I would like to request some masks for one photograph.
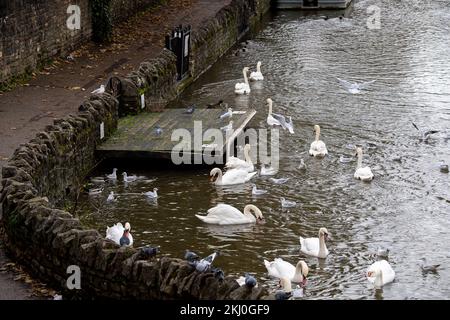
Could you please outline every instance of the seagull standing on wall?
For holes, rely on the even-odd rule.
[[[105,87],[106,86],[102,85],[97,89],[96,89],[90,93],[97,94],[101,94],[105,92]]]

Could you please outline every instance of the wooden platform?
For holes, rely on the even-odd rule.
[[[97,147],[97,152],[102,156],[109,158],[162,158],[171,159],[171,154],[173,149],[180,141],[171,141],[172,136],[172,132],[176,129],[184,128],[190,132],[192,141],[190,151],[191,155],[202,153],[206,145],[212,142],[202,141],[203,145],[200,147],[194,143],[194,121],[201,121],[202,137],[205,131],[211,128],[219,129],[229,124],[232,119],[234,132],[225,140],[226,135],[223,134],[225,142],[221,149],[226,152],[227,143],[234,140],[245,128],[256,113],[254,109],[242,110],[246,112],[242,114],[233,114],[232,118],[219,119],[220,115],[225,112],[220,109],[196,109],[193,114],[186,114],[184,109],[167,109],[163,112],[159,113],[144,113],[119,119],[118,127],[114,134]],[[161,134],[156,133],[158,126],[162,129]]]

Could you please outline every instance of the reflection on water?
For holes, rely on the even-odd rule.
[[[450,239],[450,176],[439,171],[441,160],[450,162],[449,134],[450,122],[450,4],[446,1],[365,1],[356,2],[346,20],[322,18],[293,11],[278,11],[261,32],[248,41],[246,52],[226,56],[182,95],[183,104],[205,106],[221,99],[236,109],[255,108],[258,112],[250,125],[255,128],[266,128],[266,97],[274,100],[274,112],[292,115],[296,133],[280,132],[280,171],[274,178],[290,178],[286,184],[274,184],[269,177],[257,177],[251,180],[258,188],[270,191],[266,195],[253,197],[251,183],[230,187],[216,187],[209,182],[209,169],[174,170],[119,168],[119,172],[142,175],[154,180],[107,184],[100,196],[86,196],[80,210],[83,222],[103,232],[112,223],[130,221],[136,246],[148,244],[161,245],[162,253],[181,258],[188,247],[204,256],[219,248],[223,254],[215,261],[227,274],[242,275],[246,272],[253,272],[259,281],[274,289],[278,282],[268,277],[262,260],[280,257],[294,264],[302,257],[310,266],[309,283],[304,293],[304,299],[450,299],[450,271],[446,263],[450,257],[447,245]],[[209,226],[194,217],[221,202],[243,209],[246,204],[254,204],[261,209],[266,219],[265,224],[236,226]],[[378,247],[390,248],[390,262],[397,274],[395,282],[376,292],[365,279],[365,270],[373,262]],[[299,250],[299,236],[316,237],[320,227],[327,227],[334,239],[328,243],[330,254],[325,261],[303,256]],[[241,81],[242,67],[248,66],[254,69],[258,60],[262,61],[263,82],[252,84],[250,96],[234,96],[234,84]],[[355,144],[364,147],[363,163],[371,166],[376,178],[368,184],[353,179],[356,162],[353,157]],[[327,144],[329,156],[322,160],[309,158],[307,151],[312,140],[314,123],[322,127],[321,139]],[[366,28],[367,7],[373,4],[381,6],[381,30],[370,30]],[[353,82],[377,80],[358,94],[351,94],[338,82],[337,77]],[[420,257],[443,266],[437,274],[422,274],[419,264]],[[411,121],[420,127],[441,130],[426,143],[419,141],[419,136]],[[294,208],[281,208],[280,196],[298,203]],[[147,199],[142,193],[159,188],[157,201]],[[120,196],[116,202],[106,203],[105,199],[111,190]],[[305,160],[306,170],[297,170],[301,158]],[[100,169],[96,175],[110,173],[110,167]]]

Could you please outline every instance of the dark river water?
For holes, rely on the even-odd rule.
[[[219,248],[223,254],[214,263],[228,274],[239,276],[246,272],[254,273],[259,281],[274,291],[278,282],[267,275],[263,260],[281,257],[294,265],[303,258],[310,267],[309,280],[303,299],[450,299],[450,293],[450,175],[439,171],[441,162],[450,163],[450,1],[375,1],[358,1],[347,11],[329,13],[330,19],[322,19],[323,12],[316,15],[293,11],[275,11],[246,45],[246,52],[228,53],[184,93],[181,99],[184,105],[195,103],[199,108],[222,99],[237,110],[253,108],[258,111],[249,126],[255,128],[267,128],[265,98],[272,97],[275,112],[292,115],[296,133],[280,132],[280,171],[275,177],[289,177],[287,184],[277,185],[261,175],[251,179],[258,187],[270,191],[264,196],[252,197],[250,184],[225,188],[216,187],[209,182],[209,167],[184,170],[153,168],[149,165],[147,169],[119,166],[119,171],[146,176],[155,181],[136,181],[125,186],[120,180],[115,184],[107,184],[102,195],[94,197],[85,196],[80,211],[82,222],[104,233],[107,225],[130,221],[136,247],[147,244],[160,245],[164,254],[182,258],[187,247],[204,256]],[[254,204],[261,209],[266,219],[266,224],[233,226],[210,226],[194,217],[221,202],[232,205],[241,210],[247,204]],[[365,270],[375,259],[378,246],[390,248],[389,261],[396,273],[396,280],[377,291],[366,281]],[[316,237],[319,227],[326,227],[333,238],[327,245],[331,253],[325,260],[304,256],[299,249],[299,236]],[[262,61],[263,82],[252,84],[251,95],[243,97],[234,95],[234,83],[241,82],[243,66],[254,68],[258,60]],[[351,157],[351,145],[363,145],[364,151],[363,162],[371,167],[375,177],[370,184],[353,179],[356,161],[342,162],[340,156]],[[321,138],[328,146],[329,156],[321,160],[309,157],[307,152],[312,141],[314,124],[320,124],[322,131]],[[359,94],[350,94],[336,77],[350,81],[376,81]],[[381,29],[367,29],[368,6],[380,5]],[[423,257],[442,266],[437,273],[423,274],[418,261]],[[420,141],[418,131],[412,126],[411,120],[421,128],[441,130],[426,142]],[[158,187],[160,196],[157,202],[147,200],[141,193]],[[294,208],[282,209],[280,203],[281,196],[298,203]],[[120,195],[117,203],[105,203],[110,190]],[[296,169],[303,157],[307,166],[306,172]],[[95,175],[110,173],[112,167],[104,166]],[[334,18],[343,13],[347,16],[342,20]],[[173,107],[180,107],[180,102],[174,102]]]

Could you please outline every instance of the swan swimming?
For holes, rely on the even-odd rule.
[[[329,252],[326,246],[326,241],[330,235],[326,228],[319,228],[319,238],[304,238],[300,236],[300,240],[301,250],[304,254],[321,258],[326,258]]]
[[[125,229],[123,226],[120,222],[111,227],[107,227],[106,234],[106,239],[112,240],[113,241],[117,244],[121,246],[132,246],[133,244],[133,238],[130,232],[131,232],[131,227],[129,223],[125,223]]]
[[[258,173],[256,171],[250,173],[243,169],[234,169],[228,170],[224,175],[219,168],[215,168],[210,171],[211,181],[214,181],[216,185],[227,185],[242,184],[249,181],[253,176]],[[217,178],[214,180],[217,175]]]
[[[312,142],[310,146],[309,154],[312,156],[317,157],[323,157],[328,154],[328,152],[326,146],[324,142],[320,140],[320,126],[318,125],[314,125],[315,137],[315,141]]]
[[[251,72],[250,76],[250,80],[253,81],[260,81],[264,80],[264,77],[261,71],[261,61],[258,61],[257,64],[257,71],[255,72]]]
[[[357,146],[356,150],[356,154],[358,158],[357,163],[357,168],[354,174],[354,178],[357,179],[367,182],[371,181],[372,180],[374,176],[369,166],[363,167],[362,166],[362,148]]]
[[[152,199],[154,199],[158,198],[158,193],[157,195],[158,188],[154,188],[152,193],[152,191],[145,192],[144,194],[148,197]]]
[[[367,280],[374,285],[376,289],[379,289],[386,284],[394,281],[395,276],[395,272],[390,265],[386,260],[381,260],[372,264],[367,270]]]
[[[232,206],[227,204],[220,203],[207,211],[207,215],[194,215],[198,218],[204,222],[209,224],[226,225],[244,224],[253,223],[264,220],[261,210],[255,206],[250,204],[245,206],[243,213],[239,210]],[[254,214],[253,216],[252,211]]]
[[[243,73],[244,79],[244,83],[236,83],[235,88],[235,93],[238,94],[242,95],[243,94],[249,94],[251,90],[250,89],[249,83],[248,80],[247,73],[249,70],[249,68],[248,67],[244,67],[242,71]]]
[[[246,144],[244,147],[244,153],[245,161],[233,156],[229,157],[227,162],[225,165],[226,168],[231,169],[243,169],[247,171],[248,172],[253,172],[254,170],[254,165],[249,154],[251,148],[251,144]]]
[[[294,289],[292,288],[292,284],[290,280],[287,278],[281,278],[279,284],[282,289],[283,290],[278,290],[275,294],[276,301],[277,300],[288,300],[291,298],[299,298],[303,297],[303,289],[298,286]]]
[[[268,272],[269,276],[281,279],[281,278],[285,278],[289,279],[292,283],[299,283],[303,286],[305,286],[307,282],[307,276],[309,272],[309,269],[305,261],[302,260],[298,261],[297,265],[295,266],[290,263],[285,261],[281,258],[276,258],[271,262],[264,260],[264,264]]]

